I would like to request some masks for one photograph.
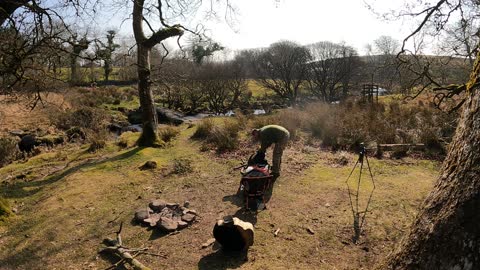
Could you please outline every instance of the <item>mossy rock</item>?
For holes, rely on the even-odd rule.
[[[65,137],[62,135],[45,135],[47,136],[37,137],[36,140],[36,145],[41,145],[41,144],[49,146],[52,146],[64,143],[65,141]]]

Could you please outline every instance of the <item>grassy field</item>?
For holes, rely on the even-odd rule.
[[[94,154],[86,152],[88,146],[72,145],[56,148],[24,161],[17,162],[0,169],[1,193],[17,210],[17,214],[0,225],[0,269],[105,269],[113,264],[112,258],[98,253],[105,237],[114,237],[120,223],[124,223],[122,234],[125,245],[132,247],[148,247],[150,252],[163,255],[161,257],[142,255],[137,259],[154,269],[370,269],[391,251],[410,225],[421,202],[431,188],[438,170],[438,162],[406,158],[401,160],[382,160],[370,159],[376,185],[364,232],[358,244],[352,244],[352,218],[345,180],[357,158],[354,154],[325,152],[314,142],[307,144],[301,141],[293,142],[285,151],[282,175],[276,183],[267,209],[256,214],[243,212],[241,202],[235,195],[240,179],[239,172],[231,169],[255,149],[248,141],[243,141],[239,151],[219,155],[211,151],[201,151],[201,143],[189,139],[195,129],[184,124],[178,137],[164,148],[120,148],[111,140],[104,149]],[[198,222],[177,234],[163,235],[131,223],[135,210],[142,207],[155,198],[181,203],[187,200],[200,216]],[[214,221],[226,215],[235,215],[255,224],[255,243],[246,254],[226,255],[212,247],[202,249],[200,245],[212,237]],[[181,175],[171,173],[175,162],[183,159],[190,159],[193,172]],[[143,171],[138,168],[148,160],[155,160],[159,167],[153,171]],[[349,163],[343,166],[338,162],[339,156],[346,156]],[[372,186],[363,185],[361,193]],[[277,229],[281,229],[277,237],[272,233]]]

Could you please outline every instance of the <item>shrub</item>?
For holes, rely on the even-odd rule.
[[[204,119],[197,127],[196,132],[192,135],[192,139],[196,139],[205,141],[205,143],[214,147],[219,152],[229,151],[237,148],[239,143],[238,133],[241,128],[241,122],[234,118],[226,119],[223,123],[223,125],[215,125],[212,119]],[[202,149],[206,149],[205,144]]]
[[[234,120],[225,120],[223,126],[218,126],[214,128],[214,131],[208,139],[209,143],[215,146],[217,151],[221,152],[233,150],[237,148],[239,143],[238,134],[240,129],[240,125],[238,121]]]
[[[169,142],[173,139],[178,136],[180,132],[178,128],[171,126],[166,126],[168,127],[161,128],[159,132],[159,138],[165,142]]]
[[[105,127],[108,116],[104,110],[86,107],[83,107],[79,109],[74,111],[68,111],[54,115],[49,115],[52,122],[56,127],[64,130],[68,130],[74,127],[85,129],[89,129],[95,131],[100,131]]]
[[[208,118],[204,118],[197,126],[197,128],[195,132],[192,136],[191,138],[194,139],[205,139],[209,137],[212,133],[214,125],[214,123],[213,119]]]
[[[90,145],[87,151],[91,153],[97,152],[99,150],[105,148],[106,144],[107,136],[106,132],[98,132],[100,133],[96,133],[89,136],[90,137],[89,142],[90,140]]]
[[[19,152],[17,148],[17,143],[15,139],[6,137],[4,138],[0,138],[0,167],[1,167],[10,163],[15,160],[18,156]]]
[[[186,174],[193,172],[192,162],[190,159],[184,158],[177,158],[173,160],[173,166],[172,173],[175,174],[183,175]]]

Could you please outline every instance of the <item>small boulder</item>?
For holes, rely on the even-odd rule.
[[[177,221],[178,227],[179,230],[183,229],[187,227],[188,227],[188,223],[180,220],[181,221]]]
[[[177,203],[166,203],[166,207],[170,208],[171,209],[175,209],[179,207],[179,204]]]
[[[156,212],[160,212],[166,205],[165,201],[157,199],[155,200],[154,200],[149,203],[149,207],[154,211]]]
[[[176,231],[178,227],[178,223],[173,220],[169,218],[163,217],[161,217],[159,222],[157,223],[157,227],[163,231],[166,232],[171,232]]]
[[[28,152],[28,153],[32,152],[35,146],[36,140],[35,141],[35,136],[31,135],[26,135],[24,136],[23,136],[18,144],[20,151],[24,152]]]
[[[154,161],[148,161],[139,168],[142,170],[149,170],[156,169],[157,167],[157,163]]]
[[[143,221],[147,223],[152,227],[154,227],[159,224],[159,220],[163,217],[160,216],[160,214],[151,214],[148,218]]]
[[[149,213],[147,209],[138,209],[135,213],[135,220],[139,222],[142,222],[149,217]]]
[[[188,223],[190,223],[194,221],[196,216],[192,214],[188,213],[184,215],[183,215],[181,219],[183,220],[181,221],[184,221]]]

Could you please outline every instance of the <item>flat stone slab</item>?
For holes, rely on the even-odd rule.
[[[153,211],[158,212],[159,212],[167,205],[165,201],[157,199],[152,201],[149,204],[149,206]]]
[[[159,222],[157,223],[157,227],[163,231],[167,232],[171,232],[176,231],[178,227],[178,223],[175,221],[169,218],[163,217],[161,217]]]
[[[194,221],[196,216],[192,214],[188,214],[190,213],[183,215],[181,219],[183,220],[181,221],[184,221],[188,223],[190,223]]]

